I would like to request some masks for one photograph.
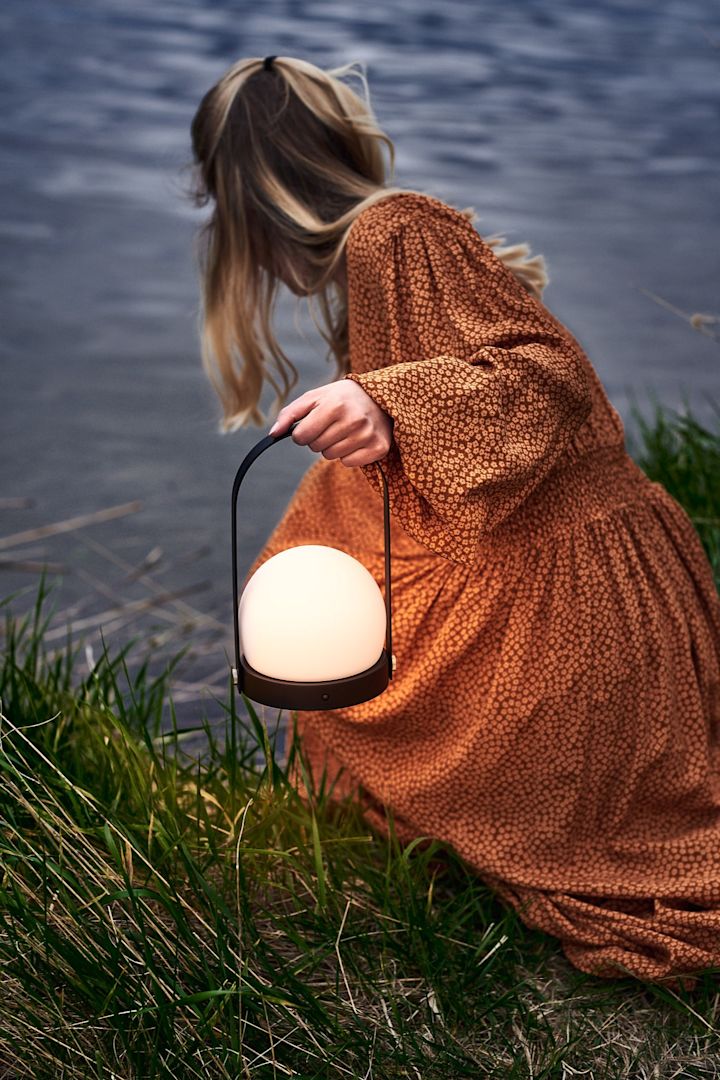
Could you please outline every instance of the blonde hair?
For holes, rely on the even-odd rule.
[[[213,199],[213,212],[196,237],[201,283],[201,302],[198,327],[203,367],[222,403],[221,434],[239,429],[249,421],[261,427],[266,421],[258,407],[265,379],[275,388],[279,411],[298,380],[298,373],[273,334],[272,319],[279,279],[308,300],[311,316],[337,364],[336,378],[349,373],[347,299],[345,288],[334,279],[352,221],[367,207],[390,194],[414,190],[388,185],[381,147],[387,146],[393,175],[395,148],[373,116],[365,74],[355,62],[325,71],[302,59],[277,56],[266,71],[261,57],[236,61],[204,95],[191,122],[194,182],[190,197],[199,208]],[[485,238],[526,289],[540,300],[548,278],[542,255],[529,259],[527,243],[501,248],[504,237]],[[359,95],[341,79],[357,74],[365,94]],[[316,296],[324,322],[318,324],[311,307]],[[471,207],[461,211],[472,222],[478,217]],[[282,386],[274,378],[270,361],[274,361]]]

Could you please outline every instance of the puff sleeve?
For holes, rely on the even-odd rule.
[[[456,562],[473,565],[481,543],[546,477],[591,411],[590,388],[580,345],[527,291],[461,213],[438,202],[429,207],[424,203],[375,217],[374,223],[358,230],[348,251],[348,268],[351,372],[344,377],[358,383],[393,420],[393,442],[380,464],[386,476],[391,510],[407,533],[429,549]],[[376,463],[359,466],[374,489],[383,494]]]

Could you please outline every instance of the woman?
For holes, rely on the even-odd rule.
[[[393,144],[378,127],[368,103],[341,80],[351,66],[326,72],[301,59],[272,57],[239,61],[206,93],[191,124],[199,204],[214,200],[202,265],[202,363],[223,402],[222,432],[264,420],[256,407],[273,358],[285,381],[278,400],[286,401],[288,361],[272,334],[270,311],[278,281],[320,303],[323,334],[342,376],[283,405],[271,433],[281,435],[298,419],[293,440],[319,453],[245,580],[276,552],[300,544],[323,543],[348,551],[384,582],[381,467],[389,487],[393,568],[393,646],[398,668],[386,692],[353,708],[298,714],[297,732],[313,784],[331,783],[335,794],[355,793],[369,823],[385,833],[388,806],[401,840],[430,835],[450,844],[529,925],[557,935],[570,962],[589,973],[695,985],[689,974],[720,964],[720,601],[701,541],[681,506],[637,467],[625,450],[623,425],[580,344],[543,304],[544,262],[524,245],[503,249],[476,233],[471,210],[460,211],[425,193],[387,185],[380,147]]]

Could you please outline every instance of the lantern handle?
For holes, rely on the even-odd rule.
[[[252,447],[243,460],[238,469],[233,484],[231,500],[231,528],[235,664],[233,675],[236,686],[238,681],[240,669],[239,612],[237,557],[237,499],[240,485],[251,464],[270,446],[291,435],[301,420],[296,420],[285,433],[275,436],[267,435]],[[384,504],[385,601],[387,626],[386,635],[386,646],[389,680],[393,679],[391,604],[390,517],[387,479],[377,460],[376,465],[382,479]]]

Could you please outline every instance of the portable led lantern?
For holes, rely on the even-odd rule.
[[[235,663],[231,673],[237,690],[256,702],[284,709],[319,710],[351,706],[380,695],[392,678],[396,660],[392,653],[389,502],[386,477],[376,461],[383,482],[385,545],[385,601],[373,576],[361,562],[337,548],[316,544],[291,547],[266,560],[249,579],[239,601],[238,596],[237,548],[237,500],[240,484],[252,462],[271,445],[292,434],[298,420],[282,435],[264,437],[246,456],[236,474],[231,497],[233,596]]]

